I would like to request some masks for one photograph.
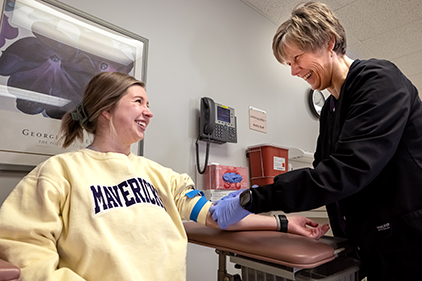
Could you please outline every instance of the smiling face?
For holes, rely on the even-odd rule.
[[[138,85],[134,85],[129,87],[126,94],[122,97],[114,108],[110,112],[111,119],[116,135],[116,139],[119,143],[119,145],[127,146],[137,142],[143,139],[145,131],[153,115],[149,107],[148,99],[144,88]]]
[[[286,44],[284,49],[286,54],[285,58],[286,64],[290,66],[292,76],[296,76],[303,79],[315,90],[323,90],[331,86],[332,76],[332,62],[333,64],[332,56],[332,52],[329,45],[325,48],[322,48],[315,51],[304,51],[299,48],[297,44],[291,42]]]

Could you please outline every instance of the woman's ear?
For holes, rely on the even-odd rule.
[[[111,120],[111,109],[109,108],[104,110],[103,110],[101,114],[101,116],[102,116],[107,120]]]
[[[330,39],[328,43],[328,49],[329,51],[333,51],[334,52],[334,50],[333,50],[335,45],[335,38],[332,34],[330,37]]]

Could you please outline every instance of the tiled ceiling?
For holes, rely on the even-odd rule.
[[[347,55],[353,59],[381,58],[390,60],[398,66],[419,90],[419,94],[422,98],[422,0],[320,0],[331,8],[338,17],[345,28],[348,42]],[[295,0],[240,0],[248,5],[279,26],[282,22],[288,18],[292,9],[299,1]]]

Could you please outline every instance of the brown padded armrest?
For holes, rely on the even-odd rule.
[[[14,265],[1,259],[0,260],[0,281],[16,281],[19,279],[20,275],[20,269]]]
[[[313,268],[333,260],[335,256],[333,247],[325,243],[309,238],[301,236],[273,231],[227,231],[211,228],[192,222],[184,222],[184,226],[188,237],[188,241],[192,243],[234,253],[259,260],[296,268]]]

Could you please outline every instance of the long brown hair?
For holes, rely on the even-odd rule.
[[[127,74],[116,72],[102,72],[93,77],[88,84],[85,90],[82,103],[73,110],[68,112],[63,116],[60,129],[61,139],[63,142],[62,147],[65,148],[69,146],[77,139],[83,142],[83,128],[89,133],[95,135],[97,128],[98,118],[104,110],[113,109],[121,98],[127,93],[128,88],[134,85],[138,85],[144,88],[146,84]]]

